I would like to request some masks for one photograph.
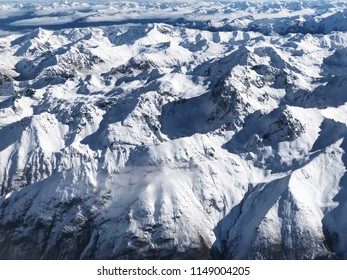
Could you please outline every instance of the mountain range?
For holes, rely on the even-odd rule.
[[[342,2],[284,2],[261,3],[241,2],[110,3],[106,4],[69,3],[37,4],[0,4],[0,117],[0,259],[347,259],[347,253],[347,174],[347,128],[347,4]]]

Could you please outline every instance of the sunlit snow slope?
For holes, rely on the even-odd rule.
[[[53,6],[0,5],[4,25],[0,38],[0,259],[324,259],[347,258],[347,171],[347,61],[346,4],[283,2],[260,4],[241,3],[145,4],[134,3],[101,5],[64,4]],[[57,15],[57,8],[71,28],[39,28],[40,24]],[[157,23],[135,17],[146,12],[151,16],[158,15]],[[28,30],[19,33],[10,30],[8,26],[26,26]],[[20,13],[24,8],[31,9],[34,19]],[[118,15],[123,15],[121,24],[114,24]],[[30,30],[28,23],[37,26]]]

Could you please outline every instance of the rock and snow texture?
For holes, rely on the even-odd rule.
[[[336,3],[279,2],[262,4],[242,3],[143,4],[137,3],[116,3],[96,6],[75,3],[71,4],[35,5],[0,5],[0,17],[4,19],[0,41],[0,259],[288,259],[347,258],[347,179],[346,175],[347,157],[347,61],[346,4]],[[34,28],[19,32],[9,31],[8,26],[42,25],[56,15],[56,8],[61,10],[60,25],[68,23],[70,28]],[[23,14],[23,9],[31,10],[32,19]],[[139,18],[146,10],[149,18]],[[148,22],[156,16],[157,22]]]

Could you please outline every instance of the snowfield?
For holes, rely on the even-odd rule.
[[[45,4],[0,4],[0,259],[347,259],[347,156],[347,4],[342,2],[285,2],[263,3],[241,2],[142,3],[132,2],[99,4],[72,2]]]

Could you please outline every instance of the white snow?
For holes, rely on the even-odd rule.
[[[346,4],[332,4],[301,2],[282,2],[270,3],[236,2],[224,3],[195,1],[191,3],[119,2],[93,4],[81,2],[25,5],[10,4],[0,5],[0,18],[5,20],[0,32],[0,257],[26,258],[36,242],[46,247],[30,256],[37,258],[207,258],[211,247],[215,258],[293,258],[347,257],[346,242],[345,194],[347,113],[346,76],[346,24],[339,11],[347,8]],[[35,236],[29,245],[15,242]],[[14,225],[16,229],[13,237],[6,235]],[[11,245],[3,246],[4,239]]]

